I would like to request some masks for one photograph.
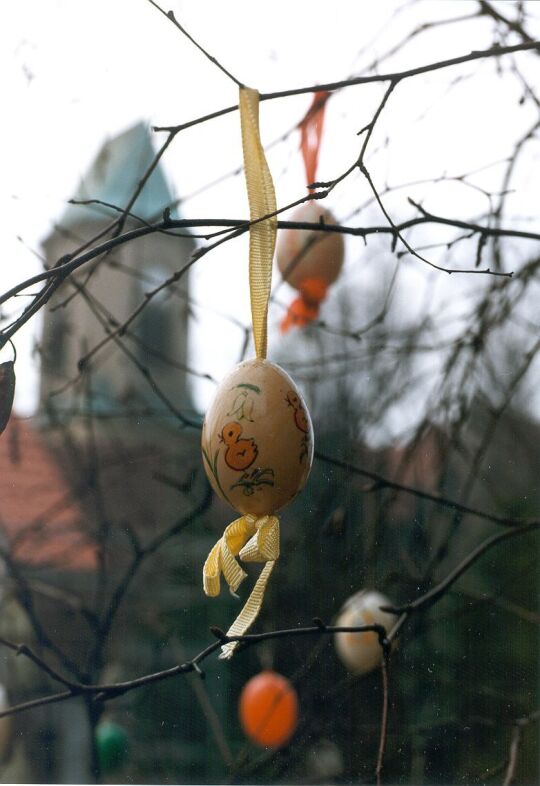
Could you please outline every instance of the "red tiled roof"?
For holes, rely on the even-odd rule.
[[[36,567],[48,566],[63,570],[84,571],[95,569],[97,561],[95,547],[83,533],[84,514],[81,507],[73,496],[53,456],[47,448],[40,432],[20,418],[12,416],[9,424],[0,438],[0,539],[15,561]]]

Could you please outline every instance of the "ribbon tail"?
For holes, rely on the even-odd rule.
[[[220,583],[221,565],[220,560],[221,538],[212,548],[205,562],[203,569],[203,584],[205,595],[213,597],[218,596],[220,592]]]
[[[275,560],[266,563],[246,603],[238,616],[227,632],[226,636],[243,636],[257,618],[261,609],[267,584],[275,564]],[[221,653],[219,657],[222,659],[230,659],[234,653],[239,643],[237,640],[223,645]]]
[[[210,551],[203,568],[203,586],[206,595],[214,597],[220,594],[220,577],[222,572],[233,595],[247,574],[242,570],[235,557],[255,531],[256,517],[248,515],[238,518],[227,526],[223,535]]]

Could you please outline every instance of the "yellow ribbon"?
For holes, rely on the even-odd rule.
[[[250,88],[241,88],[239,98],[244,164],[251,222],[276,212],[276,198],[272,179],[261,142],[259,128],[259,92]],[[272,217],[254,224],[250,227],[249,258],[249,270],[251,305],[254,341],[257,358],[265,359],[267,348],[267,318],[272,272],[272,266],[277,230],[277,216]]]
[[[244,165],[251,220],[257,222],[250,226],[249,241],[249,270],[251,305],[254,341],[257,359],[265,359],[267,349],[267,317],[272,275],[272,265],[277,229],[277,219],[275,215],[261,221],[256,220],[276,212],[276,199],[272,179],[261,142],[259,128],[259,92],[250,88],[240,88],[239,101]],[[267,583],[279,554],[279,519],[273,515],[263,516],[245,515],[232,522],[210,552],[203,569],[204,592],[211,597],[220,593],[220,577],[222,572],[233,594],[247,575],[236,560],[237,556],[245,562],[266,562],[248,600],[228,632],[228,636],[242,636],[257,618],[261,608]],[[229,642],[222,647],[221,658],[231,658],[239,642]]]
[[[233,595],[247,575],[236,559],[236,555],[245,562],[267,562],[248,599],[237,618],[227,632],[228,637],[243,635],[253,623],[260,612],[267,583],[279,554],[279,519],[275,516],[257,517],[253,515],[245,515],[232,522],[225,530],[222,537],[211,550],[203,568],[203,580],[205,593],[210,596],[217,596],[220,591],[220,577],[222,572]],[[231,658],[239,642],[229,642],[222,647],[221,658]]]

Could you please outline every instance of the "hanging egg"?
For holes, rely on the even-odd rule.
[[[359,674],[363,674],[375,669],[382,661],[382,650],[377,633],[371,632],[340,632],[335,634],[335,644],[338,655],[346,667],[352,672]],[[375,624],[382,625],[388,633],[396,622],[396,615],[381,610],[380,606],[392,606],[391,601],[380,592],[373,590],[367,591],[363,590],[350,597],[343,607],[336,621],[336,625],[344,627]]]
[[[284,279],[297,290],[305,280],[321,280],[327,287],[337,279],[343,264],[344,256],[344,242],[341,233],[301,229],[280,230],[276,253],[277,265]],[[315,201],[309,201],[297,208],[290,217],[290,221],[315,223],[336,224],[335,219],[331,212]]]
[[[100,767],[105,772],[109,772],[119,768],[127,761],[129,743],[128,736],[123,727],[116,723],[108,720],[103,720],[96,726],[96,746]]]
[[[311,783],[328,783],[333,782],[344,772],[345,764],[343,755],[336,743],[328,739],[323,738],[316,741],[308,751],[306,757],[306,773]]]
[[[212,486],[219,497],[241,513],[261,516],[273,514],[293,499],[306,482],[311,467],[313,455],[313,431],[310,416],[301,395],[292,379],[278,366],[265,360],[255,359],[240,364],[222,381],[205,418],[202,431],[202,448],[205,470]]]
[[[298,720],[298,700],[296,692],[289,680],[274,671],[263,671],[248,681],[242,691],[239,703],[239,713],[242,727],[247,737],[254,743],[262,747],[279,748],[286,744],[292,736],[296,728]]]

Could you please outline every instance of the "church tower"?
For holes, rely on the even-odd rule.
[[[191,403],[185,370],[187,359],[188,283],[187,275],[151,299],[119,336],[124,349],[108,333],[117,331],[156,287],[185,265],[194,250],[193,238],[160,232],[127,242],[82,268],[52,299],[45,314],[42,347],[41,410],[51,405],[57,410],[80,409],[82,388],[78,362],[92,352],[86,379],[90,381],[92,410],[107,412],[125,408],[168,412],[166,399],[178,410],[189,408]],[[87,205],[70,204],[43,245],[48,265],[52,266],[64,255],[73,251],[103,231],[127,204],[155,155],[147,125],[140,123],[106,142],[78,187],[74,200],[97,200],[101,202]],[[172,217],[176,217],[173,195],[162,170],[158,164],[132,208],[133,216],[127,220],[123,232],[161,219],[164,209],[170,207]],[[93,352],[103,342],[103,347]]]

